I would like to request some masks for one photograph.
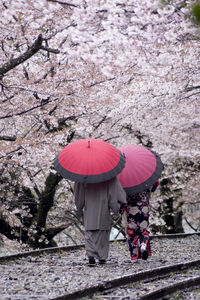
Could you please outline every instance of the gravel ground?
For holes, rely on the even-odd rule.
[[[179,292],[175,293],[174,298],[171,297],[171,298],[167,300],[180,300],[178,299],[183,300],[199,300],[200,298],[200,287],[196,287],[193,289],[187,289],[183,291],[177,291]],[[177,298],[177,294],[178,296],[180,298]]]
[[[109,258],[106,265],[98,265],[94,268],[88,268],[84,249],[70,252],[66,252],[36,256],[30,256],[13,261],[5,262],[0,264],[0,300],[6,300],[51,299],[58,296],[72,292],[81,288],[85,288],[112,279],[137,272],[175,263],[187,262],[191,260],[200,258],[200,253],[199,249],[200,243],[200,237],[195,235],[183,238],[169,239],[161,239],[155,238],[151,241],[152,255],[147,261],[140,261],[137,263],[131,263],[130,261],[127,244],[123,242],[117,242],[111,243],[110,248]]]

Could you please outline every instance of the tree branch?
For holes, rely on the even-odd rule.
[[[19,146],[19,147],[11,151],[6,153],[5,155],[1,156],[0,155],[0,159],[1,159],[12,154],[13,153],[17,152],[22,149],[24,148],[21,146]]]
[[[188,226],[190,226],[190,228],[191,228],[196,232],[197,232],[197,228],[196,228],[193,226],[192,225],[185,216],[184,218]]]
[[[67,228],[71,225],[72,225],[72,222],[68,222],[66,223],[61,225],[53,228],[49,228],[45,230],[44,234],[47,238],[49,240],[53,239],[54,237],[55,236]]]
[[[47,0],[47,2],[51,2],[58,3],[59,4],[68,6],[73,7],[78,7],[78,5],[72,4],[70,3],[57,0]]]
[[[98,82],[91,83],[88,87],[93,87],[93,86],[101,84],[108,81],[111,81],[117,78],[113,77],[105,80],[102,80]]]
[[[107,116],[104,116],[99,122],[97,125],[92,125],[94,126],[94,130],[97,130],[100,125],[106,120],[107,120]]]
[[[186,87],[186,91],[188,92],[196,89],[200,89],[200,85],[196,85],[198,86],[194,86]]]
[[[35,41],[29,49],[18,57],[11,60],[0,67],[0,77],[1,77],[12,69],[21,64],[27,60],[39,51],[40,49],[57,54],[58,52],[59,54],[59,50],[57,50],[46,47],[43,46],[42,43],[44,40],[41,33],[39,35]]]
[[[16,136],[0,136],[0,140],[9,141],[15,141],[16,140]]]
[[[45,46],[41,46],[41,48],[39,48],[48,52],[55,53],[53,54],[58,54],[61,52],[59,50],[50,48]]]
[[[13,117],[14,116],[19,116],[27,113],[38,108],[42,107],[47,104],[54,101],[58,100],[58,98],[54,99],[55,100],[50,100],[48,99],[49,97],[46,99],[41,99],[41,103],[33,107],[18,113],[14,114],[13,113],[0,117],[0,120]]]

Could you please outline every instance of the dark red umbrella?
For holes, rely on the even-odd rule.
[[[117,176],[122,186],[128,195],[129,195],[141,192],[151,187],[158,179],[161,175],[163,169],[163,165],[159,155],[155,152],[149,149],[142,146],[134,145],[123,146],[118,148],[125,157],[126,161],[125,167],[119,175]]]
[[[103,141],[99,139],[82,139],[71,143],[68,145],[58,154],[54,160],[54,166],[58,173],[63,177],[72,181],[90,183],[101,182],[106,181],[117,176],[125,166],[125,161],[124,157],[119,150],[112,145],[107,142]]]

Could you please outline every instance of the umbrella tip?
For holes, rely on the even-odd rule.
[[[88,141],[88,148],[90,148],[90,141]]]

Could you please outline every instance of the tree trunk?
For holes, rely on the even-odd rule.
[[[38,247],[40,243],[39,240],[42,234],[44,235],[46,224],[47,216],[49,211],[53,205],[54,201],[54,197],[58,183],[61,181],[62,177],[57,174],[58,173],[54,174],[51,172],[47,178],[45,184],[45,188],[43,192],[41,194],[39,200],[38,212],[36,216],[36,229],[37,231],[34,237],[34,242],[32,242],[32,246],[37,247]]]

